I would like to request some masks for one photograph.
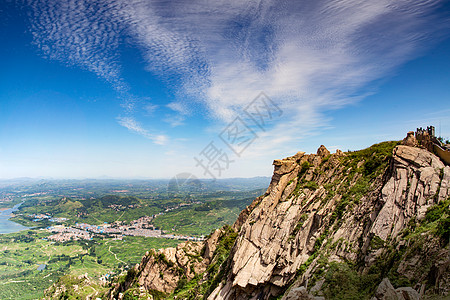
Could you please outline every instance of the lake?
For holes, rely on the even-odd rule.
[[[23,202],[22,202],[9,209],[1,211],[0,214],[0,234],[3,234],[16,232],[27,229],[29,228],[9,220],[10,216],[11,218],[11,213],[17,211],[20,206]]]

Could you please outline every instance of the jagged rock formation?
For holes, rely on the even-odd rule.
[[[392,174],[388,180],[384,185],[382,190],[380,200],[383,206],[371,228],[370,232],[385,240],[389,236],[396,237],[412,217],[423,218],[428,207],[433,204],[445,199],[449,196],[449,191],[450,167],[446,167],[434,154],[422,149],[404,146],[398,146],[394,150]]]
[[[179,244],[176,248],[169,248],[161,249],[156,252],[152,250],[148,251],[142,259],[141,263],[136,265],[132,270],[128,272],[126,280],[121,283],[116,284],[109,294],[109,299],[119,299],[123,297],[119,296],[133,286],[143,287],[147,290],[158,295],[171,293],[176,289],[179,284],[180,280],[191,280],[197,274],[203,273],[208,265],[211,261],[219,239],[223,235],[223,231],[219,229],[213,232],[205,243],[195,242],[188,242]]]
[[[385,142],[360,151],[344,153],[340,150],[332,154],[322,145],[314,155],[299,152],[294,156],[274,161],[274,175],[265,194],[257,198],[241,213],[233,226],[216,231],[202,244],[190,243],[146,255],[127,280],[115,286],[110,295],[111,300],[132,286],[143,286],[149,291],[158,291],[178,299],[267,299],[284,296],[281,299],[370,299],[414,299],[430,295],[448,295],[450,286],[448,241],[450,182],[450,167],[444,165],[438,157],[425,149],[415,147],[411,136],[401,145],[396,142]]]
[[[378,168],[373,169],[371,157],[365,157],[360,160],[353,158],[351,167],[337,155],[329,155],[322,145],[316,156],[299,153],[295,156],[274,162],[275,168],[272,181],[263,199],[257,199],[258,203],[242,226],[230,257],[231,271],[227,281],[223,283],[210,295],[209,299],[238,299],[242,298],[267,299],[272,296],[277,296],[298,276],[296,286],[300,286],[309,279],[312,271],[317,264],[317,260],[310,260],[326,245],[332,245],[326,254],[328,260],[337,262],[348,261],[356,263],[363,261],[363,269],[368,269],[383,252],[383,248],[376,250],[370,247],[371,241],[375,239],[384,243],[388,240],[394,240],[413,218],[419,220],[423,218],[428,207],[447,198],[450,192],[449,188],[450,170],[433,154],[424,149],[402,146],[396,146],[386,172]],[[297,272],[304,265],[307,269],[301,277]],[[373,171],[370,183],[363,177]]]

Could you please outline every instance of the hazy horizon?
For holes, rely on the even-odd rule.
[[[59,178],[55,177],[26,177],[4,178],[0,178],[0,181],[25,180],[82,180],[170,180],[174,177],[169,178],[157,177],[146,177],[148,178],[143,177],[139,178],[140,177],[117,177],[101,176],[99,177],[82,177],[78,178],[72,177],[73,178],[67,177],[63,177]],[[271,178],[271,176],[253,176],[251,177],[224,177],[215,179],[216,180],[230,180],[243,179],[266,178]],[[200,176],[199,180],[209,180],[213,181],[214,179],[210,178],[201,178]]]

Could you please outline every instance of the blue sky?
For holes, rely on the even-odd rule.
[[[207,178],[270,176],[272,172],[271,160],[292,155],[299,151],[314,152],[322,143],[330,149],[357,150],[380,141],[404,138],[406,132],[420,126],[434,125],[443,137],[450,138],[450,78],[449,1],[343,1],[188,1],[8,0],[0,6],[0,178],[31,177],[74,178],[112,177],[129,178],[170,178],[183,171]],[[230,130],[238,121],[247,126],[247,140],[243,135],[237,151],[237,140],[230,141]],[[265,123],[261,127],[245,113],[261,104],[268,104],[264,113]]]

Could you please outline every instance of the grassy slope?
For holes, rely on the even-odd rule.
[[[43,297],[43,291],[65,274],[79,275],[87,273],[91,277],[96,278],[126,264],[132,265],[139,263],[146,250],[153,248],[162,248],[176,245],[178,241],[151,238],[133,237],[126,237],[123,241],[107,240],[98,240],[87,244],[83,241],[58,244],[41,239],[49,234],[35,229],[22,232],[0,236],[0,285],[0,299],[35,299]],[[37,271],[38,264],[47,264],[47,268],[43,271]]]
[[[207,235],[213,230],[226,224],[232,224],[237,218],[240,211],[237,207],[233,208],[219,207],[206,211],[197,211],[194,209],[189,209],[173,211],[161,216],[158,216],[153,223],[158,227],[169,233],[189,235]]]

